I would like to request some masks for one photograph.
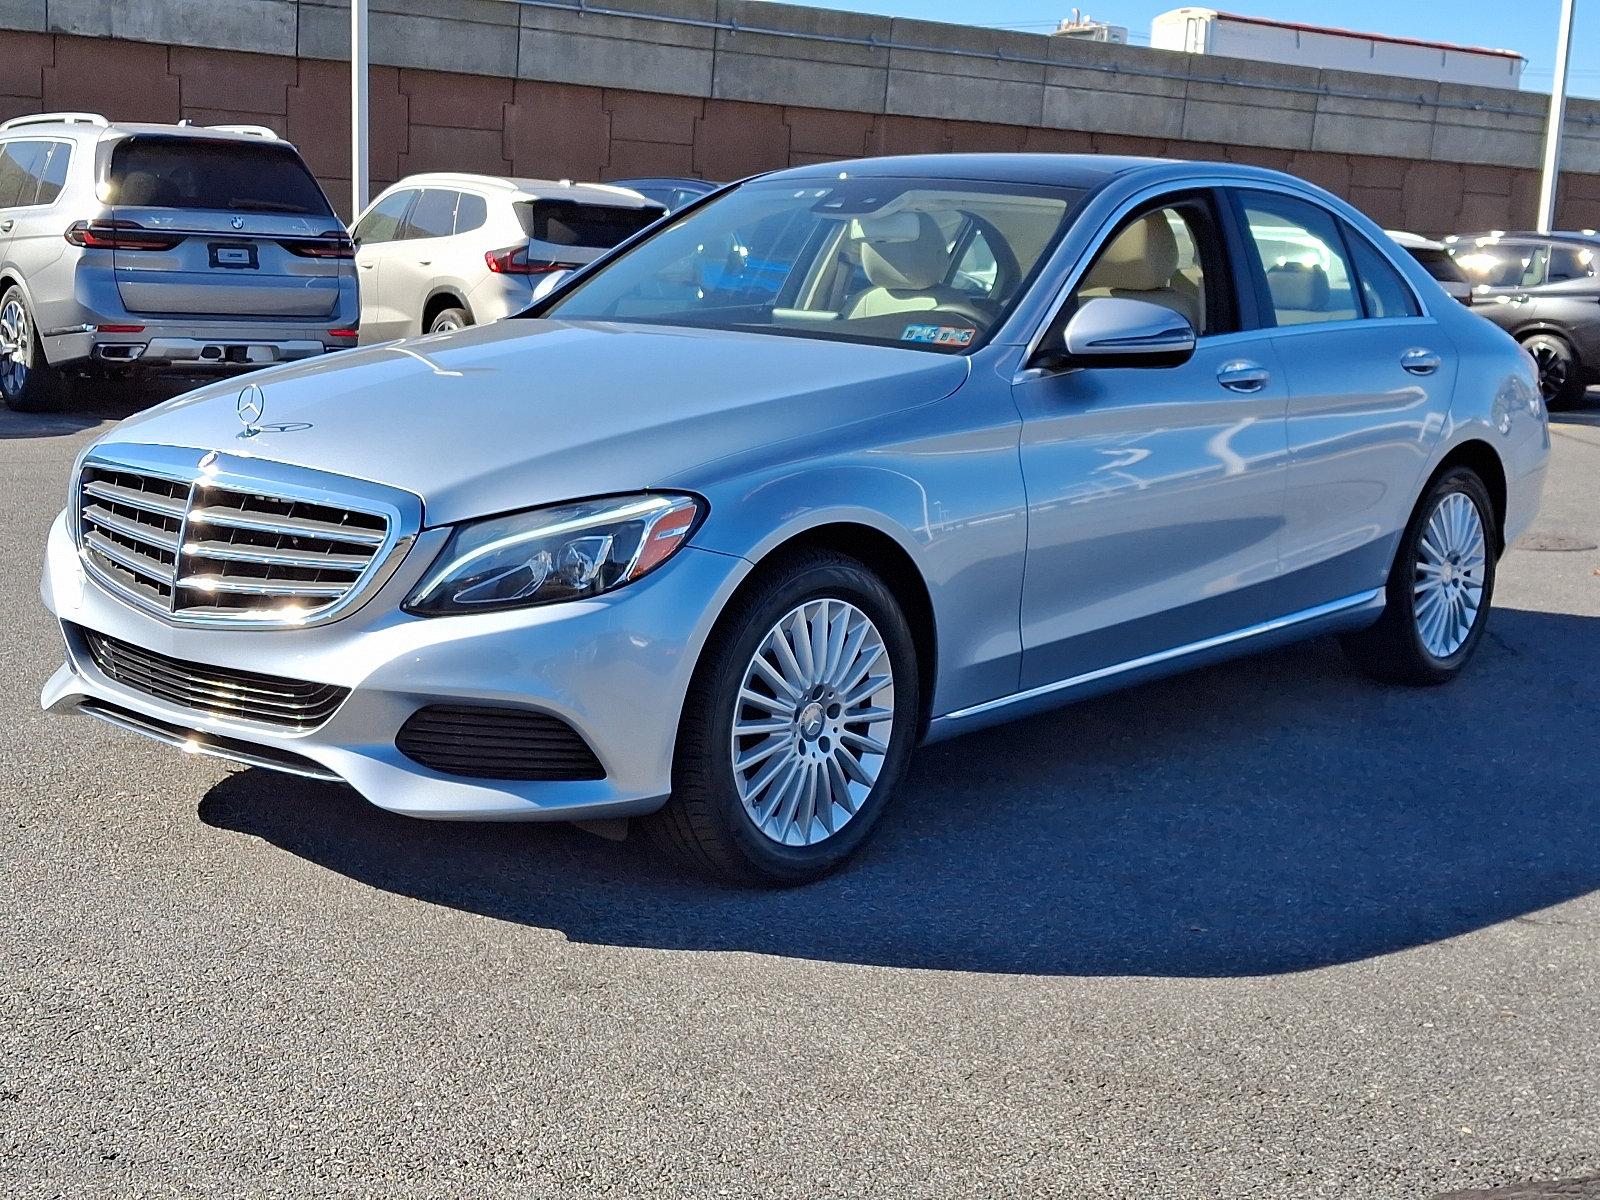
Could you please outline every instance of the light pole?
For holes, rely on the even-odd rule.
[[[368,0],[351,0],[351,176],[352,222],[367,205],[369,191],[369,99]]]
[[[1575,0],[1563,0],[1554,78],[1546,131],[1537,222],[1537,232],[1549,233],[1554,223],[1560,156],[1566,102],[1567,80]]]

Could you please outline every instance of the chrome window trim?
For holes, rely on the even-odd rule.
[[[1137,209],[1164,198],[1206,189],[1253,190],[1277,193],[1313,205],[1362,236],[1366,236],[1347,215],[1329,207],[1320,197],[1287,181],[1242,176],[1207,173],[1167,179],[1142,186],[1120,201],[1094,230],[1085,248],[1063,266],[1064,273],[1023,344],[1022,365],[1030,361],[1038,350],[1053,321],[1117,226]],[[1273,325],[1208,336],[1197,335],[1199,342],[1212,345],[1218,339],[1245,334],[1281,334],[1287,329],[1324,330],[1332,326],[1350,325],[1356,322],[1323,322],[1287,327]],[[1382,320],[1420,320],[1433,315],[1403,268],[1395,266],[1423,314],[1422,318],[1386,318]],[[1394,266],[1395,257],[1373,242],[1374,248]],[[1048,269],[1035,286],[1045,288]],[[1004,342],[1003,331],[998,331],[994,343]],[[1025,375],[1027,368],[1019,366],[1019,374]],[[1232,280],[1236,294],[1240,282]],[[1115,186],[1114,178],[1103,187]],[[1357,322],[1373,320],[1362,316]]]
[[[355,610],[372,597],[397,570],[421,529],[423,514],[421,498],[402,490],[303,467],[195,448],[119,443],[96,445],[78,462],[72,484],[71,534],[86,576],[111,597],[174,626],[261,630],[306,628],[325,624]],[[82,542],[83,473],[92,468],[150,475],[190,487],[179,535],[180,551],[188,525],[188,514],[196,504],[195,484],[213,481],[218,488],[331,506],[386,519],[385,540],[374,550],[371,561],[340,598],[302,618],[267,617],[176,611],[125,589],[98,568]]]

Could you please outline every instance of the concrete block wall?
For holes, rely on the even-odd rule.
[[[1231,159],[1293,170],[1351,199],[1383,223],[1426,231],[1524,225],[1532,220],[1545,97],[1534,94],[1229,60],[747,0],[451,0],[372,0],[372,175],[378,184],[418,170],[447,168],[577,178],[680,173],[725,180],[769,168],[869,154],[964,150],[1095,151]],[[0,0],[0,117],[40,109],[85,108],[127,119],[257,122],[295,140],[342,209],[348,194],[348,8],[344,0]],[[1570,108],[1560,222],[1569,227],[1600,226],[1600,104],[1583,101]]]

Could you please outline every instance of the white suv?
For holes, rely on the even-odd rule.
[[[636,192],[613,186],[452,173],[428,173],[404,178],[379,195],[352,226],[361,288],[361,341],[371,343],[414,334],[440,332],[495,320],[527,307],[541,278],[585,264],[658,220],[666,210]]]

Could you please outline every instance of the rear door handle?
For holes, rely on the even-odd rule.
[[[431,265],[431,260],[418,260],[417,265],[422,266],[426,266]]]
[[[10,232],[14,224],[14,219],[7,218],[0,222],[0,232]]]
[[[1242,359],[1226,362],[1218,369],[1217,380],[1224,387],[1236,392],[1245,393],[1253,393],[1262,390],[1270,380],[1270,372],[1260,365],[1251,361]]]
[[[1442,360],[1438,353],[1422,348],[1412,348],[1404,353],[1401,358],[1401,364],[1404,370],[1415,375],[1423,376],[1432,374],[1441,366]]]
[[[371,262],[358,262],[358,266],[363,270],[372,270],[375,264]]]

